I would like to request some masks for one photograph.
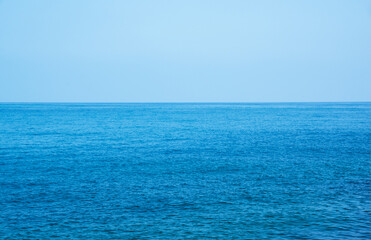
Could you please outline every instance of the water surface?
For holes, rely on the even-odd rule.
[[[212,238],[235,239],[371,239],[371,103],[300,103],[278,104],[0,104],[0,239],[48,239],[52,238],[73,239],[195,239]]]

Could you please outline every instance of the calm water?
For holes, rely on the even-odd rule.
[[[0,239],[48,239],[52,238],[75,239],[196,239],[211,238],[234,239],[371,239],[371,103],[308,104],[0,104]]]

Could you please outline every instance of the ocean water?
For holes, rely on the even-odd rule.
[[[206,239],[210,238],[225,239],[371,239],[371,103],[299,103],[277,104],[0,104],[0,239]]]

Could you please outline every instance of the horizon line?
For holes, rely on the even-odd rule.
[[[228,101],[224,102],[210,101],[211,102],[205,101],[176,101],[177,102],[165,101],[142,102],[140,101],[136,102],[132,101],[125,102],[111,101],[113,102],[106,101],[99,102],[91,101],[80,101],[82,102],[76,101],[8,101],[0,101],[0,104],[265,104],[271,104],[278,103],[276,104],[301,103],[371,103],[371,100],[367,101],[260,101],[252,102],[254,101],[248,102]]]

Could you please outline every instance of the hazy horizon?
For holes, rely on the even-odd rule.
[[[262,102],[231,102],[233,101],[227,102],[215,102],[217,101],[211,102],[184,102],[179,102],[181,101],[175,102],[128,102],[92,102],[93,101],[88,102],[66,101],[65,102],[61,101],[50,102],[46,101],[34,102],[24,102],[20,101],[16,102],[8,102],[2,101],[4,102],[0,102],[0,104],[367,104],[371,103],[371,101],[326,101],[328,102],[320,101],[314,101],[308,102],[310,101],[303,102],[305,101],[297,102],[299,101],[294,101],[278,102],[280,101],[271,102],[265,101],[267,102],[260,101]]]

